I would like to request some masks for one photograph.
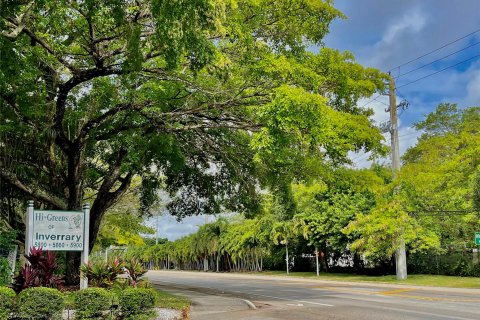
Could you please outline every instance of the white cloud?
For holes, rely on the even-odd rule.
[[[465,98],[463,99],[462,104],[465,106],[480,106],[480,62],[475,64],[469,69],[468,74],[468,82],[466,86],[467,94]]]
[[[375,112],[371,117],[371,118],[377,126],[389,122],[389,113],[384,109],[388,108],[389,99],[388,96],[379,96],[376,100],[368,99],[362,99],[357,105],[363,105],[367,103],[370,108]],[[398,124],[399,128],[398,132],[399,140],[399,147],[400,155],[403,155],[408,148],[415,145],[419,136],[420,136],[422,132],[416,131],[414,127],[408,125],[404,125],[404,121],[399,117]],[[359,153],[350,152],[349,157],[354,163],[353,168],[369,168],[373,161],[369,159],[371,152],[357,152]],[[384,144],[390,147],[391,140],[389,132],[383,133],[384,139]],[[384,158],[374,159],[378,163],[390,163],[390,156]],[[397,102],[402,100],[398,95],[396,98]],[[399,113],[403,115],[403,112]]]
[[[207,221],[212,221],[214,217],[208,217],[206,221],[205,216],[202,215],[186,217],[180,222],[177,221],[175,217],[167,213],[163,215],[158,217],[158,224],[157,223],[157,217],[153,217],[147,220],[146,224],[156,230],[158,225],[158,236],[160,238],[166,238],[173,241],[182,237],[193,233],[197,231],[199,226],[203,224]]]
[[[388,29],[385,32],[379,45],[390,44],[398,40],[399,37],[403,35],[410,35],[420,31],[426,24],[427,20],[425,14],[421,13],[418,7],[411,12],[406,12],[399,20],[390,25]]]

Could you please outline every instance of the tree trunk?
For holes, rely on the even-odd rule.
[[[320,257],[320,261],[322,269],[326,272],[328,272],[328,267],[326,259],[326,254],[324,250],[324,249],[319,251]]]
[[[286,267],[287,275],[289,275],[289,259],[288,248],[288,244],[286,244]]]
[[[81,253],[77,251],[70,251],[66,252],[66,269],[65,284],[68,285],[78,285],[80,280],[80,274],[79,270],[81,261]]]

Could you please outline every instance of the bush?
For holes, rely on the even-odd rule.
[[[9,263],[7,259],[3,257],[0,257],[0,285],[8,285],[10,281],[10,276],[11,272]]]
[[[149,270],[144,269],[142,264],[137,260],[135,259],[131,259],[125,263],[125,268],[127,276],[128,274],[129,283],[132,287],[136,288],[139,283],[140,278]]]
[[[124,291],[120,297],[119,302],[120,311],[121,311],[125,319],[138,319],[142,318],[141,315],[146,315],[143,318],[149,319],[147,317],[153,313],[152,309],[155,305],[156,297],[156,293],[154,289],[131,288]]]
[[[13,309],[16,295],[15,293],[12,289],[5,287],[0,287],[0,320],[5,320],[9,318],[9,316]]]
[[[15,278],[13,286],[14,290],[18,293],[24,289],[32,287],[47,287],[60,288],[64,282],[62,278],[53,274],[58,267],[56,256],[53,251],[45,251],[41,248],[36,248],[32,247],[28,255],[24,256],[29,261],[30,265],[25,264],[20,270],[18,275]]]
[[[46,320],[61,319],[64,306],[64,298],[62,293],[56,289],[41,287],[34,287],[23,290],[18,296],[17,302],[18,308],[18,312],[17,314],[20,319],[39,320]]]
[[[96,287],[107,288],[111,288],[115,282],[118,276],[124,273],[123,268],[123,264],[118,258],[112,260],[107,263],[103,261],[97,261],[93,262],[89,261],[88,265],[82,265],[80,269],[82,273],[83,277],[87,278],[90,285]]]
[[[111,306],[112,296],[106,289],[100,288],[89,288],[83,290],[77,291],[74,296],[75,319],[87,319],[98,318],[103,317],[102,311],[108,310]]]

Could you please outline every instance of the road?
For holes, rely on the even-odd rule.
[[[189,297],[192,301],[192,320],[241,319],[299,319],[304,320],[317,319],[394,320],[431,319],[480,320],[480,289],[456,289],[383,284],[324,281],[313,279],[291,278],[259,275],[173,271],[150,271],[147,275],[153,285],[163,290]],[[251,301],[254,305],[248,305],[246,301]]]

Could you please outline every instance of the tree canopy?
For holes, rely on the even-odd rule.
[[[281,190],[315,158],[334,164],[347,161],[347,152],[360,149],[383,152],[381,133],[367,119],[372,112],[355,106],[357,101],[383,88],[384,75],[372,68],[365,68],[355,62],[352,55],[323,47],[322,41],[332,21],[343,16],[329,1],[229,1],[219,0],[181,1],[46,1],[2,1],[0,13],[0,174],[2,188],[12,190],[8,197],[21,201],[33,197],[39,205],[55,209],[79,209],[87,191],[92,194],[90,247],[94,244],[104,214],[127,190],[136,175],[142,179],[142,209],[146,210],[155,200],[157,189],[162,187],[169,191],[173,199],[169,210],[180,217],[193,214],[218,212],[222,208],[239,211],[254,210],[258,206],[257,187]],[[312,45],[321,46],[318,53],[308,52],[306,48]]]

